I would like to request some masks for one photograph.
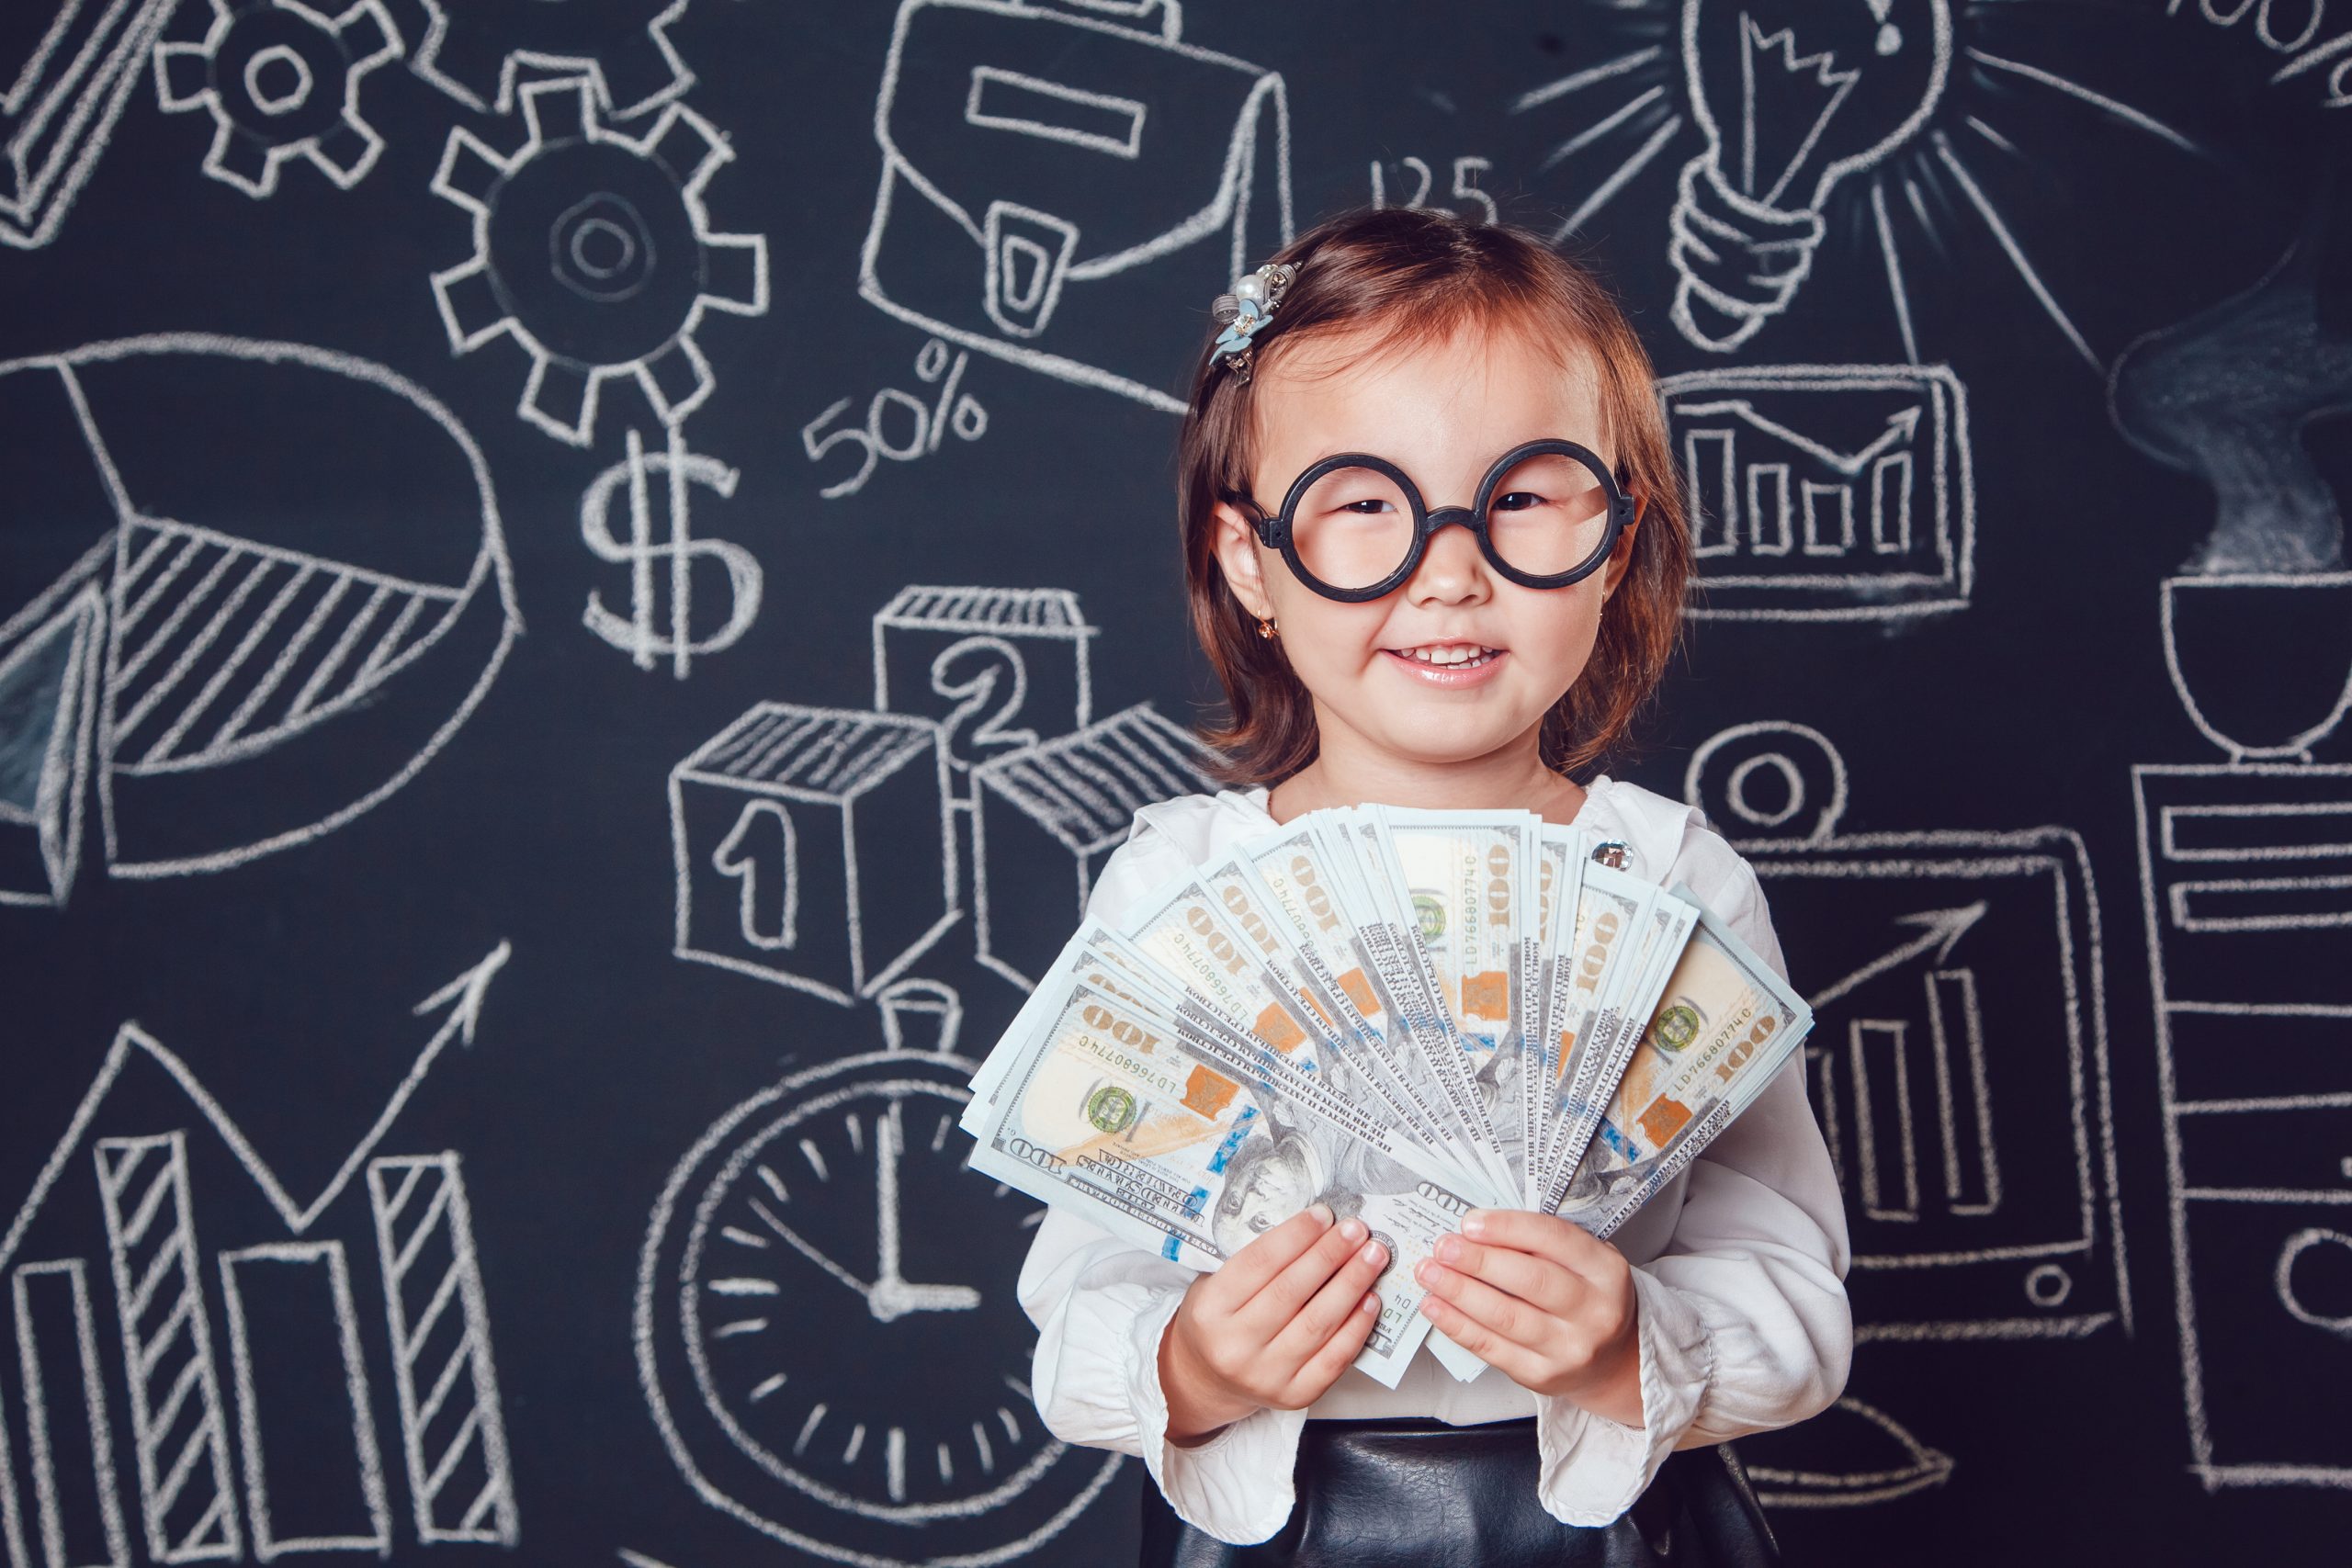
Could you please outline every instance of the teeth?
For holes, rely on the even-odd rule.
[[[1441,667],[1452,667],[1483,662],[1494,656],[1494,649],[1466,645],[1448,645],[1417,648],[1405,651],[1407,656],[1416,661]]]

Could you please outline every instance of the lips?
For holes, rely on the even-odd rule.
[[[1510,657],[1509,651],[1464,639],[1380,649],[1382,657],[1416,687],[1435,691],[1460,691],[1481,687],[1498,677]]]

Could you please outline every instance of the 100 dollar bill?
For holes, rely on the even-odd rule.
[[[1261,1233],[1319,1201],[1341,1217],[1359,1216],[1391,1259],[1372,1288],[1380,1300],[1380,1319],[1355,1365],[1392,1388],[1428,1330],[1413,1270],[1471,1205],[1467,1201],[1295,1100],[1188,1022],[1080,980],[1059,986],[1041,1032],[1021,1043],[1015,1064],[995,1084],[972,1162],[974,1168],[1189,1268],[1211,1270]]]
[[[1744,945],[1715,915],[1703,909],[1616,1089],[1597,1134],[1571,1176],[1558,1179],[1544,1205],[1604,1238],[1675,1177],[1724,1125],[1757,1097],[1801,1043],[1813,1021],[1810,1010],[1763,961]]]

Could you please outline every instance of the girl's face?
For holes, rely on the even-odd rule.
[[[1635,532],[1626,527],[1603,568],[1567,588],[1527,589],[1496,573],[1466,526],[1438,530],[1412,578],[1387,597],[1357,604],[1325,598],[1296,579],[1278,552],[1262,547],[1238,508],[1217,507],[1217,552],[1227,580],[1253,615],[1273,618],[1288,661],[1313,698],[1324,750],[1410,764],[1443,766],[1534,743],[1544,716],[1581,674],[1595,642],[1603,604],[1623,576]],[[1527,441],[1563,436],[1593,449],[1613,466],[1616,454],[1602,437],[1597,384],[1582,352],[1569,368],[1519,331],[1468,325],[1442,342],[1406,350],[1378,350],[1376,335],[1360,331],[1297,341],[1260,370],[1253,390],[1259,446],[1250,492],[1263,508],[1276,509],[1295,478],[1319,458],[1347,451],[1384,457],[1408,474],[1430,510],[1473,502],[1480,479],[1502,453]]]

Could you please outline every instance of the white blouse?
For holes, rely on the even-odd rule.
[[[1747,1111],[1612,1238],[1634,1267],[1643,1427],[1628,1427],[1557,1397],[1533,1394],[1494,1369],[1461,1383],[1427,1354],[1417,1354],[1394,1392],[1351,1368],[1306,1411],[1260,1410],[1189,1448],[1170,1442],[1157,1349],[1193,1273],[1055,1208],[1042,1218],[1018,1282],[1019,1300],[1040,1331],[1032,1376],[1044,1424],[1063,1440],[1137,1454],[1176,1513],[1204,1532],[1235,1545],[1264,1540],[1283,1527],[1294,1506],[1293,1461],[1304,1419],[1428,1416],[1457,1427],[1535,1416],[1543,1506],[1569,1525],[1602,1525],[1620,1516],[1648,1483],[1668,1451],[1788,1425],[1826,1408],[1845,1385],[1854,1334],[1844,1288],[1849,1242],[1834,1170],[1804,1091],[1801,1051]],[[1632,873],[1668,886],[1681,881],[1784,977],[1785,964],[1755,871],[1694,809],[1632,784],[1598,775],[1575,821],[1629,845]],[[1128,840],[1102,865],[1088,911],[1114,921],[1141,894],[1272,826],[1264,789],[1182,797],[1138,810]]]

